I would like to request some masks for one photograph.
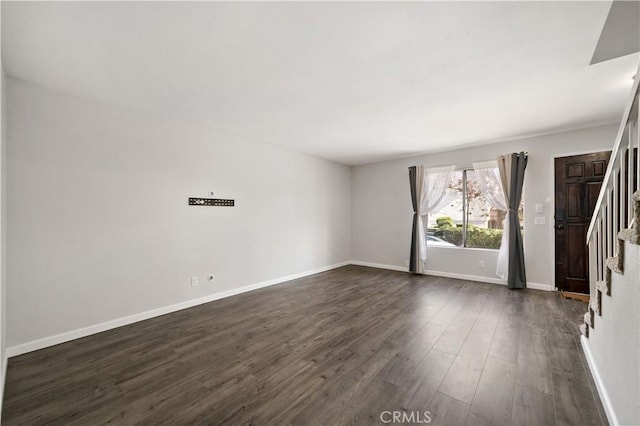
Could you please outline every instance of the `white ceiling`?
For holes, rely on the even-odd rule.
[[[589,66],[611,2],[265,3],[158,3],[2,2],[2,53],[6,74],[52,88],[129,107],[155,111],[203,124],[247,139],[281,146],[349,164],[359,164],[463,146],[620,121],[640,56],[636,54]]]

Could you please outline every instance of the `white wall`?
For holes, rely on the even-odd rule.
[[[354,167],[352,174],[352,258],[357,261],[387,265],[404,268],[409,257],[412,213],[409,190],[408,167],[414,165],[433,166],[455,164],[468,164],[474,161],[493,159],[502,154],[528,150],[529,158],[525,179],[525,255],[528,283],[544,287],[554,284],[553,191],[553,157],[605,150],[610,150],[613,146],[618,126],[610,125],[583,130],[560,133],[433,154]],[[469,249],[428,247],[427,269],[435,273],[466,275],[482,278],[496,279],[497,251]],[[535,204],[543,204],[546,225],[534,225]],[[485,269],[478,267],[478,260],[485,260]]]
[[[0,142],[0,414],[2,409],[2,397],[4,393],[4,386],[6,378],[7,358],[7,281],[6,273],[7,273],[6,261],[7,255],[6,242],[7,228],[6,224],[7,216],[6,212],[7,208],[6,171],[6,133],[7,129],[6,122],[6,78],[0,58],[0,95],[1,99]]]
[[[7,335],[6,328],[6,251],[6,178],[6,113],[6,98],[5,93],[6,83],[6,79],[2,62],[2,56],[0,51],[0,413],[1,415],[7,364],[6,349],[6,339]],[[0,3],[0,22],[2,21],[1,16],[2,5]],[[2,43],[0,34],[0,47]]]
[[[238,140],[232,135],[154,115],[74,97],[8,78],[8,206],[8,346],[16,345],[153,309],[263,281],[319,268],[350,260],[350,167],[271,146]],[[213,190],[218,198],[235,198],[237,207],[188,207],[188,196],[205,196]],[[200,286],[190,287],[190,276],[199,276]],[[209,272],[217,275],[213,285],[204,279]]]
[[[583,340],[583,345],[603,403],[612,424],[631,425],[640,424],[640,365],[640,313],[638,307],[640,303],[640,246],[626,243],[624,265],[624,275],[612,274],[612,282],[611,297],[605,295],[602,300],[602,317],[595,315],[594,329],[590,329],[589,338]]]

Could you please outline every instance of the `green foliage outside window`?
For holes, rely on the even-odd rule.
[[[496,249],[500,248],[503,233],[502,229],[490,229],[478,227],[472,224],[467,224],[467,247],[479,248]],[[433,231],[434,235],[457,246],[462,246],[462,225],[456,225],[451,217],[447,216],[442,216],[436,219],[437,226]]]

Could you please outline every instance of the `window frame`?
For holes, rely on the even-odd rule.
[[[464,164],[455,166],[455,172],[462,172],[462,233],[461,231],[462,239],[461,245],[452,247],[444,247],[450,249],[486,250],[496,251],[500,250],[500,247],[496,248],[474,247],[467,247],[469,218],[468,217],[469,208],[468,191],[468,182],[467,171],[474,171],[474,168],[468,164]],[[523,216],[524,216],[524,192],[521,200]],[[425,236],[428,235],[428,219],[425,223]],[[525,222],[523,217],[521,223],[521,227],[524,229]]]
[[[461,248],[467,248],[468,215],[468,181],[467,174],[468,168],[464,168],[462,171],[463,182],[462,183],[463,187],[462,196],[462,216],[463,220],[462,233],[462,243]]]

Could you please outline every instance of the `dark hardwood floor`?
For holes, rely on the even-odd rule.
[[[189,424],[381,424],[400,410],[412,421],[441,425],[527,424],[534,425],[592,425],[606,422],[579,344],[577,328],[586,305],[551,293],[532,290],[512,291],[503,286],[409,274],[355,266],[347,267],[221,300],[9,359],[2,423],[6,425]]]

